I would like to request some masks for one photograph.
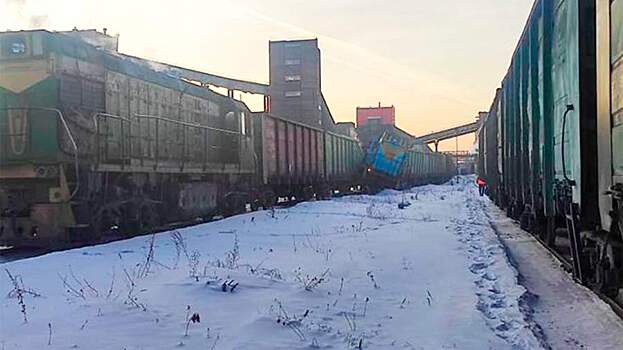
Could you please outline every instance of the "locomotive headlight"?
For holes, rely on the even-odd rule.
[[[32,226],[31,231],[31,233],[30,231],[32,237],[35,238],[38,236],[39,229],[38,226]]]

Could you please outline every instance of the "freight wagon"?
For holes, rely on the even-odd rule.
[[[97,48],[79,39],[59,33],[38,30],[0,33],[0,244],[46,246],[61,242],[107,240],[117,235],[144,232],[168,223],[210,217],[217,213],[229,214],[241,211],[249,204],[253,207],[272,205],[277,195],[313,196],[322,187],[327,193],[334,186],[356,185],[361,153],[356,140],[293,123],[265,114],[253,114],[243,103],[162,72],[144,60]]]
[[[367,171],[366,172],[367,186],[374,190],[384,187],[403,188],[428,183],[441,183],[456,175],[456,164],[453,158],[443,153],[431,152],[426,145],[415,145],[407,144],[405,140],[392,133],[384,132],[377,141],[370,144],[366,158]]]
[[[256,155],[264,196],[272,203],[274,197],[283,197],[309,200],[315,195],[324,198],[329,197],[332,189],[346,189],[358,183],[356,179],[360,178],[363,154],[357,140],[296,122],[264,113],[256,113],[253,118],[255,127]]]
[[[400,173],[402,187],[409,186],[415,186],[425,184],[439,184],[449,180],[453,176],[457,174],[456,161],[454,157],[438,152],[426,152],[415,147],[407,151],[405,160]]]
[[[487,119],[479,130],[480,155],[478,172],[488,181],[489,195],[525,228],[535,233],[544,243],[569,260],[576,279],[614,298],[623,301],[623,152],[623,78],[623,0],[540,0],[535,3],[500,90],[496,94]]]

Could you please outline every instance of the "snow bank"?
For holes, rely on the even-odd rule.
[[[379,196],[349,196],[327,201],[303,203],[291,208],[250,213],[173,232],[168,232],[2,264],[14,276],[19,294],[6,272],[2,270],[0,293],[6,296],[0,303],[0,343],[5,349],[66,348],[105,349],[169,349],[176,346],[197,349],[389,349],[539,349],[539,345],[517,304],[524,291],[488,222],[470,178],[439,186],[427,186]],[[406,198],[412,205],[400,211],[396,204]]]

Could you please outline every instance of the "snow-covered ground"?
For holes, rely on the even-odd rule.
[[[528,303],[533,321],[539,324],[542,332],[542,337],[552,349],[575,349],[618,350],[623,349],[623,322],[606,303],[588,289],[574,282],[570,274],[563,270],[559,261],[530,234],[522,230],[500,210],[488,201],[484,201],[486,211],[502,242],[507,248],[507,253],[520,273],[520,281],[529,291]]]
[[[484,209],[488,200],[478,196],[471,177],[463,177],[445,185],[418,187],[406,192],[386,191],[376,196],[349,196],[333,200],[303,203],[287,209],[254,212],[195,227],[103,245],[50,254],[0,265],[0,349],[168,349],[178,347],[197,349],[538,349],[546,346],[523,300],[526,290],[517,281],[518,273],[510,263]],[[397,209],[403,199],[411,203],[405,210]]]

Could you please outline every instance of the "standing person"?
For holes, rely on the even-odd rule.
[[[476,180],[476,184],[477,184],[479,188],[479,192],[480,196],[483,196],[485,192],[486,181],[482,178],[479,176]]]

